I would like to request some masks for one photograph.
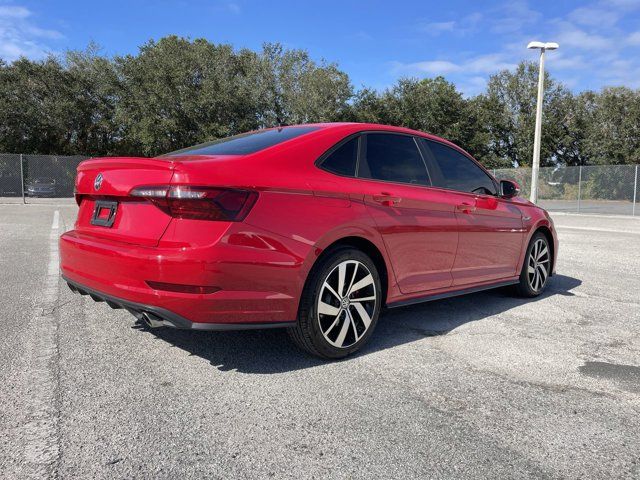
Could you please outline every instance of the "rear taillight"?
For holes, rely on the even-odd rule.
[[[247,215],[253,206],[258,196],[257,192],[251,190],[211,187],[177,186],[143,186],[134,188],[130,193],[131,196],[145,198],[170,215],[175,218],[217,221],[242,221]]]

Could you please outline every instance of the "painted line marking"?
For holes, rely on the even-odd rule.
[[[55,210],[52,223],[51,229],[53,230],[57,230],[59,227],[59,221],[60,217],[59,210]]]
[[[58,365],[58,319],[55,312],[59,294],[59,260],[58,241],[60,222],[60,213],[55,210],[49,236],[49,261],[40,303],[32,315],[30,328],[25,341],[25,357],[28,367],[26,372],[29,389],[29,394],[25,401],[24,410],[27,416],[25,423],[21,427],[24,465],[29,473],[29,478],[52,478],[60,455],[59,440],[59,408],[56,400],[59,388]]]
[[[555,225],[556,229],[568,229],[575,230],[592,231],[610,233],[616,233],[629,234],[640,235],[640,232],[638,231],[621,230],[604,228],[586,227],[569,226],[565,226]]]

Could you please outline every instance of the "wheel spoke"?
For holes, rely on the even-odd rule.
[[[349,295],[351,293],[352,289],[360,264],[356,262],[355,265],[354,270],[345,295]]]
[[[347,311],[348,317],[352,328],[354,333],[354,337],[356,342],[360,339],[360,336],[358,334],[357,328],[353,317],[349,311],[348,309]]]
[[[335,307],[320,300],[318,308],[318,312],[321,314],[333,316],[338,315],[340,311],[340,307]]]
[[[354,303],[351,305],[353,305],[366,329],[368,328],[371,322],[371,319],[368,313],[364,307],[361,303]]]
[[[338,347],[342,347],[344,343],[344,341],[348,332],[349,327],[351,324],[350,317],[347,312],[345,316],[344,323],[343,321],[342,327],[335,342],[335,343]]]
[[[545,282],[547,277],[547,273],[546,269],[542,266],[540,265],[538,268],[540,272],[542,280],[542,284],[543,283]]]
[[[341,297],[344,293],[344,286],[345,282],[346,270],[347,263],[343,261],[338,267],[338,285],[337,292]]]
[[[333,330],[333,329],[338,323],[341,316],[339,313],[335,318],[331,325],[322,333],[326,336]]]
[[[537,268],[534,267],[531,279],[530,280],[530,285],[533,290],[537,290],[537,285],[539,273],[537,269]]]
[[[352,287],[351,291],[357,291],[374,283],[373,278],[371,274],[367,274],[364,278],[355,283]]]
[[[329,272],[324,281],[317,300],[317,319],[320,330],[326,341],[335,347],[347,349],[360,340],[368,330],[373,322],[373,313],[377,307],[377,289],[372,274],[365,264],[356,260],[345,260],[338,264]],[[349,298],[352,292],[359,292],[359,296],[355,298]],[[358,280],[358,276],[364,274],[364,277]],[[353,331],[353,335],[349,332]]]
[[[376,299],[376,297],[374,296],[370,296],[368,297],[354,298],[350,299],[351,303],[359,302],[363,302],[372,301]]]
[[[537,261],[541,261],[539,260],[544,257],[548,252],[548,250],[546,246],[543,246],[542,250],[539,252],[536,258]]]
[[[338,299],[339,300],[341,300],[342,297],[336,293],[334,289],[325,281],[325,282],[323,285],[323,287],[327,289],[330,293],[334,295],[334,297]]]

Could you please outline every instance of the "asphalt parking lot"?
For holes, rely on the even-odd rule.
[[[128,314],[71,293],[57,275],[57,236],[74,223],[75,204],[64,202],[50,205],[0,205],[0,307],[2,326],[0,341],[0,478],[494,478],[640,478],[640,219],[621,217],[554,215],[561,243],[557,272],[546,294],[534,301],[517,300],[501,290],[386,311],[370,344],[355,357],[328,364],[297,351],[283,331],[195,332],[145,329]]]

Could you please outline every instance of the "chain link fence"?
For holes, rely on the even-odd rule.
[[[12,154],[0,154],[0,202],[7,203],[47,203],[46,199],[65,198],[73,198],[74,181],[78,163],[90,157],[80,156],[63,156]]]
[[[550,167],[540,168],[538,203],[549,211],[633,215],[640,215],[640,175],[638,165],[602,165],[600,166]],[[0,154],[0,203],[32,203],[45,202],[52,198],[73,198],[74,180],[78,163],[90,157],[80,156],[59,156],[15,154]],[[494,169],[493,174],[499,179],[513,179],[521,185],[521,196],[528,198],[530,194],[531,168],[526,168]]]
[[[638,165],[601,165],[597,166],[547,167],[540,168],[538,187],[538,204],[549,211],[630,215],[640,215],[640,174]],[[493,174],[499,179],[513,179],[521,185],[521,196],[528,198],[530,194],[531,168],[514,168],[512,169],[496,169]]]

